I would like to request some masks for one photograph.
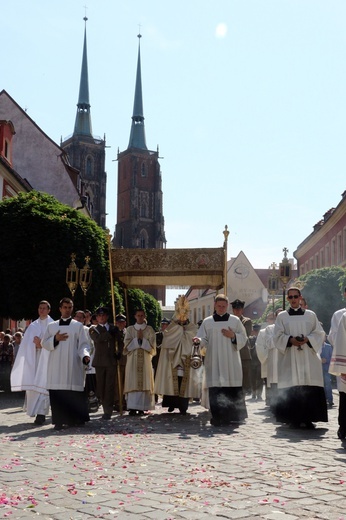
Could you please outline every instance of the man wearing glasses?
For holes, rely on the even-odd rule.
[[[297,428],[304,427],[312,430],[315,426],[313,422],[320,421],[324,422],[328,421],[321,360],[318,353],[324,340],[325,334],[314,312],[307,309],[302,309],[300,305],[301,293],[297,287],[291,287],[287,292],[287,299],[290,305],[288,309],[279,313],[276,320],[273,339],[275,346],[278,350],[278,395],[273,411],[277,421],[289,424],[291,428]]]

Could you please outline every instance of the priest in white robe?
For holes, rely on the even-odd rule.
[[[185,415],[187,411],[190,398],[193,398],[196,394],[198,386],[198,374],[195,369],[191,367],[191,357],[193,346],[193,340],[197,331],[197,326],[189,321],[189,304],[186,296],[181,296],[176,303],[176,309],[175,316],[164,332],[161,347],[161,352],[155,379],[155,394],[163,396],[161,407],[167,407],[169,412],[173,412],[175,408],[178,408],[181,414]]]
[[[205,348],[205,385],[208,389],[210,410],[212,415],[210,423],[214,426],[221,426],[228,425],[233,422],[242,422],[247,416],[246,406],[242,386],[242,365],[239,351],[247,344],[247,337],[245,329],[239,318],[227,312],[229,305],[228,297],[222,294],[218,294],[215,299],[215,311],[213,315],[204,319],[197,333],[200,340],[201,346]]]
[[[127,356],[125,376],[124,392],[127,403],[127,409],[130,416],[139,415],[143,415],[145,410],[155,410],[154,375],[153,377],[152,358],[156,353],[156,335],[154,329],[147,324],[144,309],[138,309],[135,314],[136,323],[128,327],[125,334],[123,354]]]
[[[331,361],[329,368],[329,373],[337,376],[337,385],[339,393],[339,403],[338,420],[339,428],[337,434],[340,440],[344,440],[346,437],[346,310],[340,317],[339,315],[338,323],[336,327],[336,334],[334,328],[333,341],[333,351]],[[327,337],[330,338],[331,334]]]
[[[39,303],[38,310],[39,318],[31,323],[26,330],[18,351],[11,373],[11,389],[13,392],[20,391],[26,391],[24,409],[28,416],[32,417],[36,416],[34,423],[39,426],[44,424],[47,415],[49,411],[49,393],[47,389],[47,370],[49,353],[42,348],[41,341],[48,325],[53,319],[49,316],[50,306],[49,302],[43,300]]]
[[[314,422],[328,422],[321,358],[319,354],[325,335],[324,331],[314,312],[300,307],[300,300],[301,294],[299,288],[291,287],[287,292],[287,297],[290,307],[278,314],[275,325],[273,341],[278,351],[278,396],[273,412],[278,422],[288,423],[293,428],[305,427],[311,429],[315,427]]]
[[[82,426],[89,418],[87,399],[84,391],[85,377],[85,367],[90,361],[90,345],[86,332],[82,323],[72,319],[73,303],[70,298],[63,298],[60,302],[61,319],[49,324],[42,341],[42,347],[49,351],[47,378],[47,387],[49,392],[52,415],[52,423],[57,431],[69,426]]]

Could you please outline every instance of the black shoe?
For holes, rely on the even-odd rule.
[[[136,410],[129,410],[129,416],[136,416]]]
[[[137,413],[139,416],[143,416],[144,415],[144,411],[142,410],[138,410]]]
[[[58,430],[59,431],[63,429],[63,425],[61,424],[55,424],[54,429],[54,430]]]
[[[306,422],[305,425],[306,429],[315,429],[315,425],[311,422]]]
[[[37,414],[37,415],[34,422],[35,425],[39,425],[40,426],[44,424],[45,422],[45,415]]]
[[[109,414],[104,413],[101,418],[103,419],[101,420],[109,420],[111,419],[111,415]]]
[[[179,409],[180,413],[180,414],[185,416],[187,414],[187,410],[183,409]]]
[[[344,440],[346,437],[346,430],[340,427],[339,428],[337,432],[337,435],[340,440]]]
[[[174,411],[174,407],[169,407],[168,409],[168,413],[169,411],[170,413]]]
[[[289,426],[290,429],[299,429],[301,428],[300,423],[298,423],[292,422],[294,423],[290,423]]]
[[[222,426],[222,425],[221,421],[214,418],[211,418],[210,423],[212,425],[216,427],[218,427]]]

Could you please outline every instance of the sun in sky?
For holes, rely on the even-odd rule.
[[[226,36],[227,32],[228,29],[226,24],[222,22],[218,24],[217,24],[215,32],[216,37],[219,38],[223,38]]]

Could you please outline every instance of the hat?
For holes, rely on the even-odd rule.
[[[106,307],[98,307],[100,308],[96,309],[95,314],[98,315],[102,315],[104,314],[109,315],[109,309]]]
[[[116,314],[116,322],[126,322],[126,316],[122,314],[118,314],[117,316]]]
[[[165,316],[163,319],[162,317],[161,324],[170,324],[170,320],[168,320]]]
[[[231,301],[231,306],[234,308],[244,308],[245,305],[245,301],[242,301],[238,299],[235,299],[232,303]]]

